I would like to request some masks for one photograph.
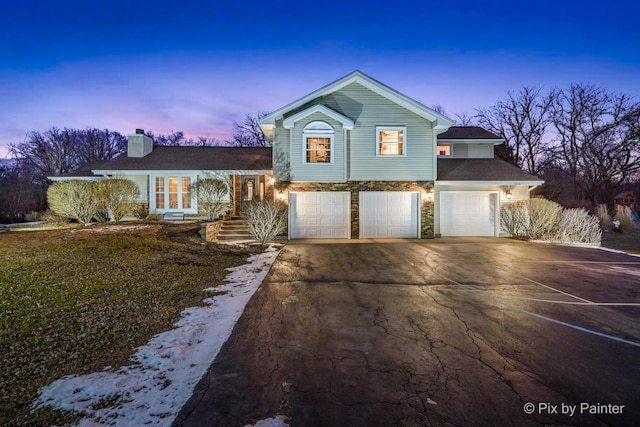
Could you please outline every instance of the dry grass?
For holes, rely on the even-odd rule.
[[[607,230],[603,233],[602,240],[602,246],[607,248],[625,251],[631,253],[640,254],[640,225],[634,223],[630,228],[619,233]]]
[[[155,334],[170,329],[184,308],[199,305],[207,295],[202,289],[219,285],[227,274],[226,268],[243,264],[250,253],[245,249],[205,243],[196,236],[199,225],[151,225],[146,228],[111,228],[103,225],[82,229],[30,232],[9,232],[0,234],[0,426],[13,426],[63,424],[74,418],[74,414],[62,414],[46,410],[30,413],[30,406],[39,388],[65,375],[90,373],[108,366],[118,367],[128,363],[128,357]],[[94,232],[99,227],[104,231]]]

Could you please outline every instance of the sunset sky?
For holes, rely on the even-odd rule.
[[[112,0],[103,2],[22,0],[4,4],[0,19],[0,157],[8,157],[7,144],[23,141],[28,131],[44,131],[52,127],[105,128],[127,134],[140,127],[158,134],[181,130],[192,137],[230,138],[232,120],[241,120],[244,114],[274,110],[356,69],[427,105],[442,104],[448,116],[488,106],[503,98],[507,90],[517,90],[523,85],[563,87],[573,82],[587,82],[640,98],[640,2],[627,0],[609,2],[544,0],[534,2],[480,1],[436,2],[428,1],[310,2],[182,1]]]

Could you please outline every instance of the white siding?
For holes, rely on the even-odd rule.
[[[452,158],[494,158],[494,148],[493,144],[452,144]]]
[[[274,132],[274,138],[272,148],[273,167],[275,178],[280,181],[288,181],[290,178],[290,130],[282,127],[282,120],[277,120]]]
[[[353,83],[332,94],[314,100],[294,111],[290,112],[289,116],[314,104],[321,104],[353,120],[355,124],[353,129],[347,132],[347,150],[343,152],[345,144],[343,130],[338,122],[330,121],[320,113],[321,119],[315,113],[295,124],[291,138],[293,151],[301,149],[302,128],[312,120],[325,120],[335,126],[335,134],[336,150],[335,155],[336,167],[323,170],[299,163],[303,153],[291,152],[291,160],[292,180],[301,181],[390,180],[435,180],[435,158],[434,136],[432,125],[429,121],[358,84]],[[376,156],[376,126],[406,126],[405,148],[406,156],[391,157],[383,156]],[[286,141],[277,128],[274,140],[274,169],[279,169],[277,157],[284,153]],[[344,161],[349,161],[345,168]],[[346,168],[347,176],[343,176]],[[275,126],[282,126],[281,122]]]
[[[290,159],[291,181],[316,182],[345,182],[345,144],[343,127],[341,123],[319,112],[316,112],[296,122],[294,127],[291,132],[291,150]],[[317,120],[325,122],[332,126],[334,130],[333,141],[332,164],[324,164],[320,163],[314,164],[304,163],[305,151],[305,143],[303,140],[303,130],[306,125]]]
[[[149,179],[148,175],[126,175],[125,178],[132,181],[138,186],[139,192],[138,202],[145,203],[149,201],[149,191],[148,187]]]

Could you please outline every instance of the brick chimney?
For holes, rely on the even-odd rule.
[[[153,139],[145,134],[143,129],[136,129],[136,133],[128,135],[128,140],[127,157],[144,157],[153,151]]]

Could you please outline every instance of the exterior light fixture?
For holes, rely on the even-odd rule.
[[[269,180],[270,183],[273,184],[275,183],[275,178],[272,176]]]
[[[284,195],[282,192],[279,192],[277,197],[278,197],[279,200],[283,200],[285,196]]]
[[[511,200],[512,196],[512,194],[510,190],[506,191],[506,196],[507,200]]]
[[[432,200],[433,196],[433,192],[429,191],[426,193],[426,197],[428,200]]]

